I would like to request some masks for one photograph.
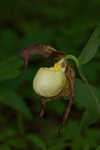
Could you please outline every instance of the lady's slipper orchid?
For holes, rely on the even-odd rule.
[[[65,86],[67,84],[68,86],[68,82],[67,79],[65,75],[65,69],[66,65],[64,63],[64,59],[63,59],[58,62],[54,64],[54,67],[46,68],[40,68],[37,73],[33,81],[33,87],[36,93],[40,95],[41,96],[46,97],[50,97],[57,96],[62,90]]]
[[[29,59],[30,56],[35,55],[39,55],[45,58],[50,58],[48,57],[55,56],[57,60],[58,59],[60,58],[60,61],[56,62],[53,67],[47,68],[48,67],[43,67],[38,70],[33,80],[33,88],[38,95],[40,95],[40,100],[41,106],[40,117],[42,120],[44,115],[46,104],[45,98],[47,101],[48,97],[50,100],[56,98],[63,98],[67,96],[70,96],[70,99],[64,112],[64,115],[62,121],[62,127],[63,127],[68,118],[74,99],[74,88],[75,74],[74,70],[71,65],[72,64],[67,64],[67,59],[74,59],[76,63],[77,62],[75,57],[71,55],[66,55],[65,53],[58,51],[54,48],[50,46],[40,43],[41,44],[30,45],[29,47],[25,48],[21,54],[21,57],[24,61],[24,65],[25,69],[28,67]],[[59,133],[61,134],[61,129],[60,127]]]

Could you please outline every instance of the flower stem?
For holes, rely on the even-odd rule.
[[[100,114],[100,104],[98,99],[90,84],[89,84],[87,80],[83,74],[81,70],[81,66],[78,59],[74,56],[72,55],[67,55],[65,58],[66,60],[70,59],[74,61],[77,67],[79,73],[82,79],[86,85],[90,93],[93,97],[95,100],[97,106],[99,106],[98,109],[98,110]]]

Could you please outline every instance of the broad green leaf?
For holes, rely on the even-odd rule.
[[[60,127],[62,126],[57,126],[52,129],[53,131],[54,129],[53,133],[52,138],[47,139],[48,141],[48,145],[52,145],[51,146],[49,149],[52,147],[55,148],[57,142],[59,146],[64,147],[65,147],[65,143],[67,147],[68,146],[72,143],[69,143],[69,139],[70,141],[74,141],[74,139],[77,139],[75,138],[80,136],[80,132],[79,123],[77,121],[69,120],[68,121],[66,125],[65,125],[62,131],[62,135],[59,139],[59,136],[56,135],[58,135],[58,131],[59,127]]]
[[[55,145],[50,147],[50,148],[47,149],[49,150],[64,150],[62,149],[66,148],[67,144],[65,143],[59,143],[55,144]]]
[[[100,132],[99,128],[94,128],[96,129],[92,128],[88,128],[85,130],[85,134],[88,140],[88,143],[86,143],[90,145],[90,150],[93,148],[91,147],[98,147],[96,146],[100,143],[98,143],[100,140]]]
[[[7,128],[3,130],[0,135],[0,142],[4,142],[11,138],[13,138],[17,136],[17,134],[16,130],[15,130],[11,128]]]
[[[6,146],[8,145],[3,144],[1,146],[0,144],[0,149],[3,150],[11,150],[10,147]]]
[[[89,110],[85,111],[82,117],[81,123],[80,126],[81,124],[81,129],[84,129],[84,127],[88,127],[90,125],[94,123],[98,120],[100,119],[100,114],[96,112],[88,111]]]
[[[22,99],[21,96],[20,96],[14,92],[14,91],[10,89],[10,90],[6,88],[0,88],[0,103],[7,105],[8,105],[14,109],[15,109],[20,112],[24,114],[27,118],[32,118],[32,116],[29,109],[28,108]]]
[[[8,58],[8,59],[3,61],[3,62],[0,63],[0,81],[2,81],[14,78],[18,76],[19,74],[20,76],[21,71],[19,70],[20,68],[23,64],[23,63],[19,57],[17,56],[13,56],[15,57]]]
[[[84,149],[85,150],[89,150],[90,148],[89,149],[89,144],[87,144]]]
[[[96,150],[100,150],[100,146],[98,146]]]
[[[100,43],[100,26],[98,26],[94,31],[91,36],[86,45],[83,49],[82,52],[79,57],[79,60],[81,64],[85,64],[89,62],[90,60],[91,62],[91,60],[95,55],[98,49],[99,49]]]
[[[40,148],[45,150],[46,148],[46,143],[42,140],[44,139],[42,139],[38,136],[34,134],[31,134],[27,136],[27,139],[31,141],[37,146]]]
[[[22,139],[18,138],[13,138],[9,139],[8,137],[6,144],[11,147],[14,147],[16,149],[25,149],[26,148],[26,144]]]
[[[98,102],[98,104],[95,100],[94,97],[92,97],[87,87],[86,86],[81,80],[77,79],[76,78],[75,87],[75,101],[76,101],[86,108],[87,110],[91,112],[91,111],[95,113],[96,112],[98,112],[100,115],[100,108],[99,106],[100,102],[100,98]],[[95,93],[95,88],[93,88],[93,89]],[[96,94],[98,97],[97,93]]]
[[[88,65],[84,65],[83,64],[82,69],[84,73],[84,74],[90,83],[91,82],[92,84],[96,84],[96,83],[99,71],[99,69],[100,67],[98,62],[94,61],[87,64]]]
[[[81,128],[88,126],[87,127],[92,124],[96,122],[96,121],[100,119],[100,113],[97,111],[92,111],[86,110],[83,115],[81,122]],[[99,89],[94,88],[94,91],[100,100],[100,89],[98,88]]]

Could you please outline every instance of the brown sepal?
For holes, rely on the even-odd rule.
[[[29,59],[30,56],[35,55],[39,55],[45,58],[49,58],[51,55],[58,56],[65,56],[66,54],[62,52],[58,51],[52,47],[48,45],[42,44],[44,43],[38,43],[40,44],[35,44],[31,45],[26,48],[24,48],[21,54],[21,57],[24,61],[24,65],[25,69],[28,67]]]

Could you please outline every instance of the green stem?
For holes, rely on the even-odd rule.
[[[71,55],[67,55],[65,58],[66,60],[70,59],[74,61],[76,65],[80,75],[82,79],[85,83],[90,93],[93,97],[95,100],[97,106],[99,106],[98,108],[99,114],[100,112],[100,104],[97,97],[94,92],[91,86],[88,82],[84,75],[83,74],[81,70],[80,64],[79,61],[75,56]]]
[[[98,112],[100,113],[100,104],[98,99],[94,91],[93,90],[93,89],[90,84],[89,84],[87,80],[82,73],[80,69],[79,71],[80,75],[83,80],[85,83],[89,91],[95,100],[96,104],[98,108]]]
[[[66,60],[70,59],[74,61],[78,69],[80,68],[80,65],[78,60],[75,56],[71,55],[67,55],[65,58]]]

